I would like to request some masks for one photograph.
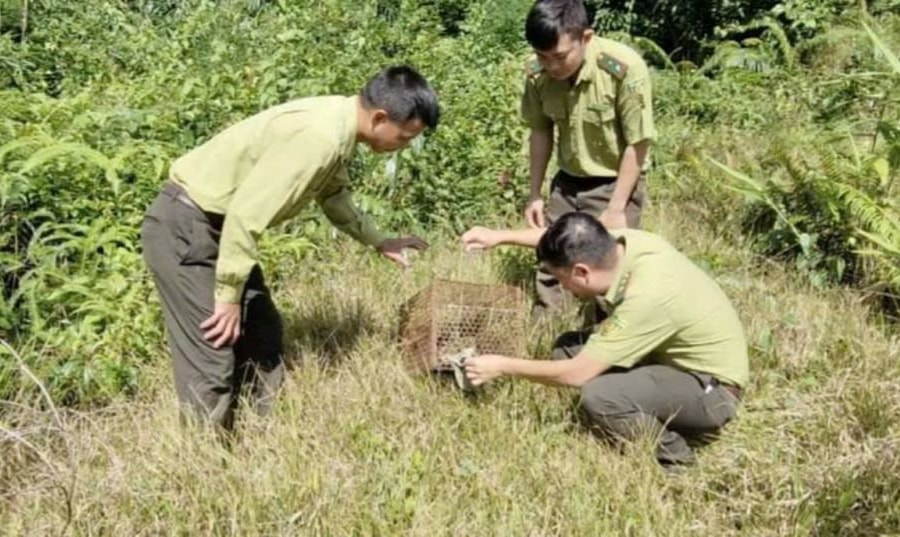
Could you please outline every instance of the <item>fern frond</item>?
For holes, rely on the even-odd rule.
[[[120,189],[120,180],[115,162],[98,151],[84,144],[73,142],[57,142],[34,153],[23,165],[20,172],[24,174],[63,156],[67,156],[86,161],[102,169],[106,179],[117,196]]]
[[[644,55],[655,59],[667,69],[676,70],[676,66],[664,49],[651,39],[639,36],[633,36],[624,32],[609,32],[610,38],[623,42],[639,50]]]
[[[858,229],[862,232],[867,232],[881,238],[886,242],[900,245],[900,216],[894,208],[884,206],[875,199],[852,185],[846,184],[838,184],[837,187],[840,197],[844,202],[850,214],[859,221]]]
[[[733,41],[727,41],[718,46],[713,54],[699,69],[697,73],[706,74],[716,69],[741,70],[759,73],[770,72],[778,62],[769,47],[763,43],[758,46],[754,45],[754,39],[743,40],[751,46],[745,46]]]
[[[737,25],[728,27],[722,32],[723,37],[732,34],[762,30],[764,36],[771,36],[781,57],[782,61],[786,67],[793,67],[796,62],[796,53],[786,33],[780,24],[775,20],[769,17],[764,17],[743,25]]]
[[[43,133],[39,133],[35,135],[18,138],[7,143],[0,147],[0,165],[7,155],[17,150],[25,148],[29,148],[37,146],[45,146],[54,142],[53,138]]]

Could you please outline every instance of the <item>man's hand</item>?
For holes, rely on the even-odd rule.
[[[524,213],[525,218],[528,226],[532,228],[545,228],[544,207],[544,202],[542,198],[536,197],[537,198],[532,198],[526,206]]]
[[[599,219],[603,226],[609,230],[620,229],[627,228],[627,219],[624,210],[608,208],[602,212]]]
[[[462,235],[461,239],[464,245],[465,251],[486,250],[491,249],[499,243],[499,238],[497,230],[495,230],[479,226],[474,226]]]
[[[504,373],[503,367],[508,358],[500,355],[482,355],[467,359],[465,363],[466,376],[471,382],[473,386],[478,386],[502,376]]]
[[[376,246],[377,249],[382,255],[396,263],[404,269],[408,268],[410,264],[403,251],[406,248],[412,248],[418,250],[426,250],[429,246],[427,242],[420,238],[415,236],[404,237],[385,239]]]
[[[212,343],[215,349],[221,348],[224,344],[233,345],[240,335],[241,315],[241,305],[228,303],[216,302],[213,315],[201,323],[200,327],[204,332],[204,338]]]

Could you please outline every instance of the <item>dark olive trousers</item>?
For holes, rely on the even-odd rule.
[[[634,440],[644,435],[659,439],[655,455],[662,464],[692,464],[696,460],[694,452],[688,443],[703,444],[716,438],[723,427],[735,417],[739,402],[737,396],[710,375],[682,370],[668,365],[650,363],[627,369],[612,369],[589,381],[581,387],[581,406],[592,423],[610,438],[617,440]],[[553,351],[553,359],[564,359],[574,357],[584,345],[589,334],[584,332],[568,332],[559,337]]]
[[[216,349],[204,337],[200,324],[212,315],[214,307],[215,268],[218,255],[222,216],[205,213],[194,205],[180,188],[168,183],[146,212],[141,231],[143,254],[161,299],[174,372],[176,390],[185,417],[231,429],[239,396],[246,391],[258,413],[267,414],[285,375],[282,357],[282,321],[265,284],[260,267],[254,267],[242,296],[241,336],[234,345]]]
[[[589,177],[585,178],[571,176],[560,170],[553,179],[549,198],[546,208],[546,218],[549,226],[564,215],[573,212],[583,212],[599,218],[602,213],[608,206],[616,185],[616,178]],[[536,299],[532,314],[537,318],[542,318],[551,311],[560,307],[566,296],[558,281],[548,272],[539,267],[536,279]],[[625,210],[628,228],[639,228],[642,210],[646,200],[646,175],[642,173],[629,200]]]

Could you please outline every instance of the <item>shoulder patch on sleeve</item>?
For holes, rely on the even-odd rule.
[[[525,65],[525,72],[527,77],[531,78],[535,77],[542,73],[543,69],[537,57],[535,56],[531,56],[526,60]]]
[[[600,336],[606,338],[614,336],[621,332],[624,327],[620,319],[614,314],[613,315],[603,320],[598,327],[597,332]]]
[[[616,79],[621,80],[626,76],[628,69],[628,65],[625,63],[613,57],[606,53],[601,53],[598,58],[598,65],[603,69],[613,75]]]
[[[630,82],[626,83],[625,87],[628,93],[635,93],[640,94],[644,91],[646,83],[646,79],[637,79]]]

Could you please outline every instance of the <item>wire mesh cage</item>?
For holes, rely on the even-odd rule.
[[[416,372],[447,369],[446,360],[449,355],[473,348],[477,354],[497,354],[520,356],[524,354],[526,339],[526,319],[525,296],[521,289],[509,285],[477,284],[438,279],[404,304],[401,342],[407,367]]]

